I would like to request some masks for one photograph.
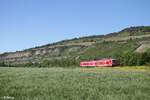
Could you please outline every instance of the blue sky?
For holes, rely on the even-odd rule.
[[[49,43],[56,42],[61,40],[68,39],[90,35],[96,35],[119,31],[124,28],[132,26],[146,26],[150,25],[150,0],[0,0],[0,53],[12,51],[22,50],[28,48],[38,46]]]

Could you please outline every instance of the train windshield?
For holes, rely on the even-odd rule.
[[[118,61],[116,60],[112,60],[112,64],[114,65],[118,65]]]

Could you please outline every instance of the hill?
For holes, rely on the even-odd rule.
[[[90,36],[78,38],[71,39],[69,40],[65,40],[58,42],[37,47],[28,49],[21,51],[12,52],[4,53],[0,55],[0,62],[3,62],[9,64],[14,64],[33,63],[42,63],[45,61],[50,61],[51,64],[55,60],[59,61],[60,60],[69,60],[71,59],[80,60],[95,59],[107,57],[111,57],[115,58],[118,54],[129,52],[135,52],[142,53],[150,50],[150,26],[139,26],[137,27],[130,27],[122,30],[118,32],[111,33],[106,35],[100,35]]]

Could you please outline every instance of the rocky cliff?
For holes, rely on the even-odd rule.
[[[17,62],[25,62],[34,61],[34,60],[39,58],[42,57],[55,57],[66,56],[73,55],[73,53],[75,53],[86,47],[87,47],[92,44],[88,43],[90,44],[85,43],[87,44],[81,44],[75,43],[77,44],[70,44],[70,45],[68,44],[64,45],[48,46],[43,46],[41,47],[28,49],[24,51],[13,52],[1,54],[0,57],[0,62],[8,62],[6,63],[10,62],[8,63]]]

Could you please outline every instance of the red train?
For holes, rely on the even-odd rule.
[[[119,62],[115,59],[107,58],[109,59],[104,59],[89,61],[82,61],[80,62],[80,66],[85,67],[96,67],[94,66],[99,67],[110,67],[119,65]]]

